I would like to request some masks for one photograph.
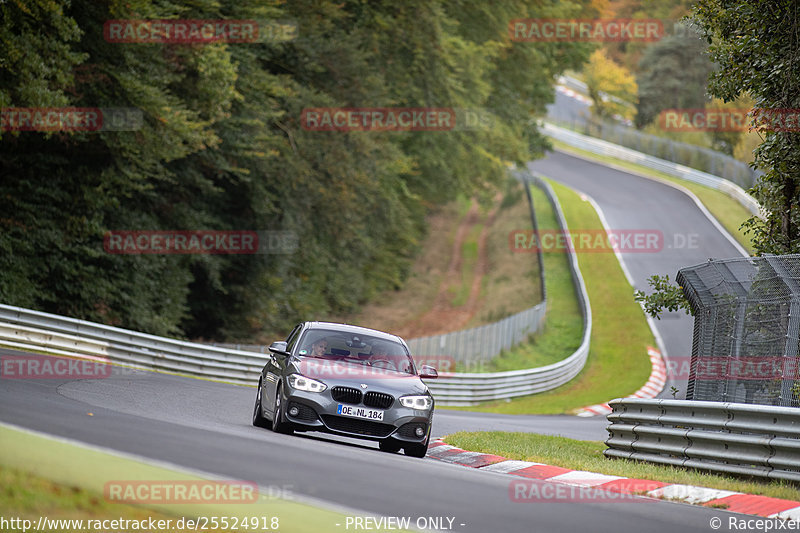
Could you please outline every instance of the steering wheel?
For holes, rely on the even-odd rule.
[[[391,370],[397,370],[395,364],[391,361],[387,359],[379,359],[370,362],[371,366]]]

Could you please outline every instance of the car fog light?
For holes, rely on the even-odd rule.
[[[415,433],[417,437],[421,437],[424,436],[424,430],[422,427],[418,427],[415,429]]]
[[[292,416],[296,416],[299,414],[299,410],[296,406],[292,406],[289,410],[289,414]]]

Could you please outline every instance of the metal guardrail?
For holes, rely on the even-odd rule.
[[[522,396],[553,389],[570,381],[583,369],[588,355],[592,324],[591,310],[584,281],[580,271],[575,253],[568,250],[570,269],[584,320],[584,326],[581,345],[573,354],[554,364],[530,369],[491,373],[461,373],[426,382],[437,401],[442,405],[463,406],[475,405],[480,402]],[[552,206],[560,227],[569,229],[557,198],[549,184],[535,174],[531,180],[544,190]]]
[[[57,355],[67,355],[71,356],[78,355],[82,357],[98,360],[108,360],[108,342],[89,339],[15,324],[8,324],[0,323],[0,341],[5,347],[24,349],[47,347],[49,353]]]
[[[20,349],[104,359],[138,368],[161,370],[250,385],[254,384],[267,356],[253,351],[235,350],[160,337],[119,328],[27,309],[0,304],[0,344]],[[581,345],[573,354],[561,361],[544,367],[523,370],[493,373],[466,373],[446,376],[427,382],[438,403],[446,405],[471,405],[483,401],[515,397],[552,389],[569,381],[583,369],[588,354],[591,329],[591,311],[576,256],[570,253],[570,267],[584,317],[584,331]],[[547,183],[534,176],[539,186],[543,187],[562,227],[567,227],[557,199]]]
[[[411,339],[407,341],[412,354],[423,357],[452,356],[455,362],[464,365],[468,368],[475,366],[479,363],[486,362],[499,355],[501,351],[520,343],[540,328],[544,321],[547,303],[543,301],[535,306],[490,324],[433,336]]]
[[[256,383],[258,374],[265,363],[267,356],[253,352],[226,349],[161,337],[72,318],[0,304],[0,344],[18,349],[41,350],[57,354],[99,358],[140,368],[161,370],[249,385]]]
[[[607,428],[609,435],[604,453],[608,457],[629,459],[734,474],[739,474],[794,481],[800,481],[800,409],[784,407],[700,401],[627,399],[616,399],[609,403],[613,410],[607,417],[611,423]]]
[[[758,216],[762,216],[761,208],[757,201],[741,187],[732,182],[720,177],[627,148],[605,141],[571,131],[546,122],[540,125],[542,132],[551,137],[572,146],[595,154],[611,156],[626,161],[633,162],[664,173],[718,190],[735,199],[753,214]]]
[[[262,344],[251,344],[233,343],[229,343],[207,342],[206,345],[218,347],[226,349],[241,350],[261,353],[264,354],[268,354],[268,345]]]
[[[647,133],[636,128],[629,122],[619,119],[614,121],[600,120],[592,116],[588,105],[582,110],[572,106],[550,104],[547,109],[547,122],[621,146],[664,159],[724,178],[744,188],[748,188],[755,184],[762,172],[753,169],[747,164],[725,153],[701,146]],[[558,88],[563,88],[578,94],[587,95],[588,91],[586,84],[577,79],[562,75],[558,80]],[[626,104],[622,100],[616,99],[617,103]]]
[[[585,95],[589,94],[588,85],[584,82],[572,77],[563,75],[558,77],[557,83]],[[618,104],[632,106],[631,102],[627,102],[617,97],[602,91],[598,92],[604,101],[612,101]]]

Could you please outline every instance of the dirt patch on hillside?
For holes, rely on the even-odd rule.
[[[456,231],[450,262],[441,282],[436,290],[436,296],[430,310],[411,322],[397,328],[397,334],[405,338],[413,338],[440,334],[463,329],[480,308],[482,280],[488,271],[489,265],[487,246],[487,240],[489,229],[493,222],[503,196],[499,194],[495,197],[493,206],[487,215],[477,242],[478,253],[469,284],[469,295],[464,305],[453,306],[453,289],[457,289],[462,283],[463,248],[466,240],[475,226],[481,223],[480,211],[477,202],[473,200],[469,210]]]

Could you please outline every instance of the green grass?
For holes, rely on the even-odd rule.
[[[494,432],[460,432],[445,437],[447,443],[466,450],[499,455],[509,459],[536,462],[572,469],[625,477],[699,486],[800,501],[800,488],[787,482],[773,480],[764,481],[730,477],[693,470],[626,460],[605,458],[602,451],[607,448],[602,441],[580,441],[561,437],[522,433]]]
[[[696,195],[709,211],[732,236],[752,255],[753,251],[753,245],[750,235],[745,235],[740,225],[752,216],[748,210],[734,199],[720,191],[701,185],[674,177],[659,171],[653,170],[638,164],[620,160],[609,156],[602,156],[580,149],[574,148],[562,142],[550,139],[557,150],[599,162],[613,165],[618,167],[646,177],[670,182],[684,187]]]
[[[470,209],[472,204],[472,199],[469,197],[459,193],[455,201],[456,208],[459,218],[462,219],[466,216]]]
[[[454,307],[459,307],[465,305],[470,295],[473,280],[478,261],[478,240],[484,228],[484,224],[478,223],[471,228],[462,245],[461,252],[461,264],[460,283],[457,288],[451,288],[451,292],[453,296],[450,304]]]
[[[578,253],[578,260],[587,288],[593,316],[593,327],[590,352],[586,365],[580,374],[569,383],[551,391],[501,402],[490,402],[475,406],[456,409],[513,414],[552,414],[570,412],[585,406],[632,394],[646,382],[651,371],[647,346],[655,346],[655,340],[641,308],[633,299],[633,290],[624,275],[616,256],[612,253]],[[562,206],[569,229],[575,230],[604,228],[591,204],[581,199],[578,194],[564,186],[551,182]],[[545,276],[550,277],[550,271],[546,269]],[[563,353],[562,358],[571,354]]]
[[[41,515],[53,519],[103,519],[107,517],[119,517],[136,520],[144,520],[152,517],[154,520],[169,519],[175,520],[177,516],[127,504],[111,503],[105,500],[103,494],[73,486],[58,484],[39,476],[32,475],[20,469],[0,466],[0,508],[5,518],[16,517],[36,523]],[[60,531],[72,531],[68,528]]]
[[[522,184],[511,178],[506,183],[503,198],[490,224],[485,224],[486,234],[485,251],[487,263],[487,269],[481,280],[479,307],[464,328],[470,328],[497,321],[538,304],[542,299],[538,260],[534,254],[526,253],[515,253],[509,245],[509,237],[515,230],[531,230],[530,209]],[[481,371],[479,368],[467,371]]]
[[[104,485],[110,481],[180,481],[201,479],[189,474],[54,440],[0,425],[0,507],[4,516],[67,518],[140,518],[150,516],[194,517],[199,516],[236,516],[242,518],[256,516],[279,516],[281,531],[327,531],[336,529],[335,523],[342,523],[343,515],[272,495],[260,495],[258,501],[250,503],[186,504],[113,505],[104,498]],[[102,419],[96,419],[96,424],[103,424]],[[281,490],[291,490],[282,486]]]
[[[563,253],[543,253],[547,299],[547,311],[543,328],[531,337],[530,342],[524,343],[504,352],[489,363],[489,371],[506,371],[547,365],[563,359],[577,349],[580,344],[583,323],[579,305],[570,274],[567,255]],[[554,212],[544,192],[533,185],[531,191],[540,231],[559,229]],[[536,261],[535,252],[518,252],[514,260]]]

